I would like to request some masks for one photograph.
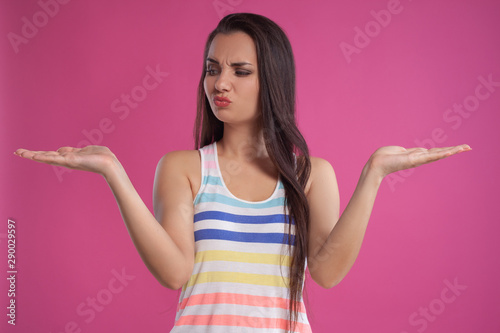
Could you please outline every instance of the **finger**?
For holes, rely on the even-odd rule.
[[[16,150],[16,153],[22,153],[26,152],[35,153],[46,153],[51,151],[37,151],[25,149],[24,149],[21,148]]]
[[[410,153],[425,153],[425,154],[429,153],[433,153],[447,151],[452,151],[452,150],[457,148],[457,146],[454,146],[450,147],[436,147],[428,149],[421,147],[410,148],[406,150]]]
[[[463,149],[460,151],[468,151],[473,149],[469,146],[470,145],[464,144],[460,145],[455,147],[459,147]]]
[[[65,166],[67,165],[67,162],[64,156],[62,156],[59,154],[53,155],[55,154],[34,154],[31,158],[36,161],[39,162],[56,165]]]
[[[425,148],[419,147],[415,147],[413,148],[409,148],[405,150],[410,153],[417,152],[425,152],[428,150]]]
[[[30,150],[25,149],[21,148],[17,149],[14,153],[18,155],[22,154],[22,153],[30,151]]]
[[[35,151],[27,150],[23,149],[18,152],[18,156],[29,159],[34,159],[32,158],[36,155],[41,155],[52,156],[59,155],[59,153],[58,152],[50,151]]]
[[[78,148],[67,146],[63,146],[65,147],[61,147],[56,151],[60,153],[73,152],[77,150],[81,150]]]
[[[460,145],[447,147],[436,147],[428,149],[421,147],[408,148],[407,151],[410,152],[427,152],[425,151],[434,152],[438,151],[437,152],[449,150],[451,151],[455,149],[459,150],[461,149],[465,151],[467,150],[471,150],[472,149],[469,145],[465,144]]]
[[[33,155],[44,155],[48,156],[53,155],[60,155],[58,152],[54,151],[30,151],[27,153],[29,153]]]
[[[26,158],[31,158],[33,154],[33,151],[25,149],[19,149],[15,152],[18,156]]]
[[[60,155],[60,153],[56,151],[33,151],[33,154],[38,155],[48,155],[46,156],[53,155]]]
[[[461,147],[454,146],[452,147],[447,147],[433,148],[428,150],[428,153],[432,155],[430,156],[450,156],[456,153],[462,149]]]
[[[455,147],[450,147],[446,150],[445,151],[447,156],[445,157],[449,156],[466,151],[472,150],[472,149],[469,145],[463,144],[465,145],[453,146]]]
[[[464,147],[460,146],[455,146],[453,147],[437,148],[433,148],[428,150],[424,153],[417,153],[413,154],[412,159],[414,163],[419,164],[424,164],[429,163],[451,156],[460,152],[464,151]]]
[[[468,147],[468,145],[458,145],[459,146],[443,147],[438,147],[429,149],[429,151],[433,152],[436,151],[438,152],[443,151],[451,151],[460,150],[464,150],[466,146]]]
[[[437,147],[429,149],[428,150],[424,148],[419,147],[407,149],[411,154],[411,159],[416,163],[420,162],[422,163],[428,163],[453,155],[465,151],[471,150],[469,145],[464,144],[464,145],[455,146],[447,147]],[[419,156],[423,156],[423,158]]]
[[[434,148],[430,149],[430,151],[435,151],[448,150],[452,151],[456,150],[463,151],[472,150],[472,149],[469,145],[465,144],[460,145],[448,147],[444,147]]]
[[[448,156],[449,151],[445,149],[441,149],[436,150],[435,148],[429,150],[421,148],[415,148],[409,153],[408,157],[412,166],[416,167],[420,165],[432,162]]]

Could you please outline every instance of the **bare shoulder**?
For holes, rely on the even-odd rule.
[[[159,161],[157,165],[162,166],[165,164],[171,164],[176,166],[186,171],[187,172],[198,164],[198,166],[201,166],[201,163],[198,150],[178,150],[174,151],[171,151],[163,155]]]
[[[162,157],[158,163],[157,172],[161,170],[169,170],[169,172],[174,172],[180,176],[178,177],[186,177],[190,184],[193,195],[193,199],[201,183],[201,160],[199,150],[177,150],[175,151],[171,151],[162,156]]]
[[[310,156],[311,166],[311,171],[305,190],[306,195],[308,195],[311,187],[315,180],[328,179],[335,178],[335,173],[331,163],[327,160],[320,157]]]
[[[197,150],[174,150],[169,152],[168,152],[164,155],[163,155],[162,159],[164,158],[171,159],[178,162],[182,162],[184,161],[186,162],[195,157],[199,156],[199,151]]]

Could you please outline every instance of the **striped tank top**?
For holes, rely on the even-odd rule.
[[[284,205],[284,188],[280,178],[272,195],[266,200],[255,202],[239,199],[230,192],[224,182],[218,161],[217,146],[215,142],[199,149],[201,157],[202,183],[194,201],[195,264],[191,277],[182,288],[178,301],[174,326],[170,333],[265,332],[284,332],[288,325],[288,314],[289,302],[288,287],[289,265],[288,246],[284,239],[288,233],[288,226],[285,220],[288,210]],[[295,332],[312,332],[302,298],[301,299]]]

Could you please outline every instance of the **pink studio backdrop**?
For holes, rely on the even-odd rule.
[[[78,171],[59,173],[50,166],[24,160],[11,154],[17,148],[47,150],[93,143],[107,146],[119,157],[141,197],[152,212],[152,189],[156,164],[163,154],[173,150],[193,149],[192,128],[195,119],[196,89],[201,72],[203,47],[206,37],[222,16],[231,12],[255,12],[272,18],[288,32],[296,57],[299,125],[313,154],[331,162],[338,178],[342,212],[350,199],[365,161],[376,148],[387,145],[413,146],[450,146],[467,142],[474,150],[388,177],[381,186],[358,260],[346,278],[336,287],[326,290],[307,279],[308,312],[313,332],[407,332],[499,332],[499,206],[498,202],[500,75],[499,2],[491,0],[431,1],[266,1],[262,0],[146,1],[1,0],[1,117],[2,195],[0,235],[1,279],[0,288],[1,332],[169,332],[173,324],[179,292],[163,288],[147,270],[130,239],[111,191],[102,176]],[[9,289],[7,259],[7,219],[16,222],[16,326],[8,324]],[[124,95],[132,96],[127,105]]]

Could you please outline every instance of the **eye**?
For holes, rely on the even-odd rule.
[[[206,71],[206,72],[209,76],[213,76],[218,74],[218,71],[215,69],[211,68],[207,68]]]
[[[246,76],[251,74],[251,72],[239,70],[237,70],[236,73],[238,76]]]

